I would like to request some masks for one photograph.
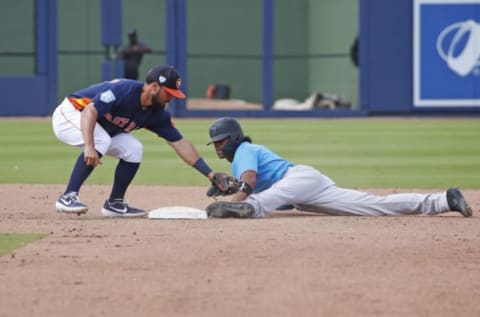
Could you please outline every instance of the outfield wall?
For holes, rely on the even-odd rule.
[[[304,0],[296,1],[276,0],[273,15],[273,52],[276,56],[273,68],[272,99],[293,98],[303,101],[313,92],[320,90],[345,96],[355,104],[358,97],[358,85],[357,70],[351,65],[348,52],[351,42],[358,31],[356,1],[346,0],[337,1],[333,0],[324,1]],[[195,98],[204,97],[209,83],[226,83],[232,86],[232,98],[241,99],[255,103],[262,103],[262,81],[263,27],[262,0],[203,0],[199,1],[186,1],[187,53],[188,58],[186,79],[189,96]],[[46,0],[56,4],[58,41],[55,46],[58,82],[53,103],[44,105],[26,104],[23,111],[17,112],[15,103],[0,106],[0,115],[45,115],[50,113],[57,102],[70,92],[103,79],[102,64],[107,58],[101,37],[101,1]],[[14,3],[0,3],[3,27],[0,32],[8,40],[0,43],[0,76],[7,81],[12,77],[33,77],[37,75],[36,62],[37,56],[35,28],[35,4],[39,0],[19,0]],[[145,55],[140,71],[144,75],[150,65],[166,62],[169,51],[167,47],[167,6],[171,0],[122,0],[122,45],[127,41],[126,33],[134,27],[138,30],[140,37],[152,47],[154,53]],[[333,36],[327,30],[337,27],[337,16],[346,14],[349,18],[342,18],[342,29]],[[12,91],[11,86],[3,92],[12,94],[11,100],[24,89],[17,85],[19,91]],[[40,104],[48,101],[37,99]]]
[[[480,109],[480,50],[476,49],[469,50],[467,46],[480,48],[480,8],[480,0],[418,0],[410,1],[360,0],[360,27],[361,35],[360,56],[362,67],[360,82],[361,96],[360,107],[372,115],[385,114],[478,114]],[[456,64],[465,64],[462,54],[469,55],[477,54],[467,72],[460,74],[454,69]],[[447,52],[452,59],[444,61],[442,55]],[[470,28],[466,21],[471,21],[475,27]]]
[[[138,30],[140,37],[152,47],[153,53],[146,55],[140,71],[143,75],[151,65],[168,62],[175,64],[184,75],[184,88],[191,99],[204,97],[208,85],[214,83],[227,84],[232,87],[231,98],[263,104],[265,108],[262,112],[241,111],[221,113],[217,110],[193,111],[181,103],[172,108],[175,116],[215,116],[227,114],[241,116],[355,116],[391,114],[476,114],[480,107],[479,68],[475,67],[465,76],[457,76],[432,48],[432,41],[442,29],[459,21],[473,20],[472,34],[480,20],[480,0],[452,0],[454,9],[443,14],[437,12],[436,2],[443,4],[449,0],[322,0],[247,0],[243,1],[233,0],[83,0],[18,0],[13,3],[0,3],[3,28],[0,32],[7,41],[0,42],[0,83],[3,98],[0,115],[49,115],[57,104],[66,94],[93,83],[116,76],[118,68],[107,77],[104,65],[116,60],[116,54],[127,39],[126,33],[133,28]],[[280,112],[268,110],[276,99],[291,98],[302,101],[315,92],[336,94],[353,102],[353,111],[324,111]],[[107,36],[120,35],[120,43],[108,49],[102,44],[105,36],[105,19],[112,12],[105,8],[106,4],[119,8],[120,22]],[[445,37],[444,52],[452,42],[458,47],[454,54],[460,55],[463,46],[480,47],[480,40],[473,36],[470,43],[462,25]],[[349,52],[353,40],[360,31],[360,71],[352,65]],[[428,46],[421,41],[419,59],[414,59],[414,39],[420,35],[432,38]],[[414,8],[420,10],[421,23],[414,24]],[[414,68],[422,75],[414,78]],[[437,96],[437,91],[446,92]],[[432,14],[436,17],[427,21]]]

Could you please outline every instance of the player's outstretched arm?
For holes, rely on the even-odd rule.
[[[176,152],[178,156],[188,164],[196,169],[209,179],[212,182],[214,173],[207,164],[201,157],[198,151],[192,143],[183,137],[182,139],[174,142],[167,142]]]

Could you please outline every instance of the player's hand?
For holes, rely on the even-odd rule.
[[[91,147],[85,147],[84,154],[84,160],[87,165],[95,167],[102,163],[95,149]]]
[[[226,196],[234,194],[238,191],[238,183],[235,178],[225,173],[213,173],[212,184],[207,191],[207,196],[209,197]]]
[[[214,173],[212,181],[213,185],[215,185],[221,192],[226,193],[230,191],[235,188],[235,178],[225,173],[219,172],[215,173]]]

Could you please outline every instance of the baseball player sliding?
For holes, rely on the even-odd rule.
[[[142,161],[143,146],[139,140],[128,132],[142,128],[150,130],[166,141],[184,161],[199,171],[211,181],[215,182],[212,171],[191,142],[185,139],[172,123],[171,116],[165,109],[165,105],[173,98],[186,98],[180,89],[181,79],[177,71],[169,65],[158,65],[149,71],[144,82],[122,79],[99,83],[78,91],[68,96],[55,110],[52,117],[54,133],[59,140],[69,145],[76,146],[83,150],[76,161],[67,187],[56,202],[57,212],[81,214],[87,212],[88,207],[80,201],[78,194],[83,183],[100,163],[103,155],[115,156],[119,160],[115,172],[114,181],[110,195],[103,205],[102,214],[106,217],[139,217],[145,215],[145,211],[128,205],[124,200],[124,196]],[[222,184],[217,184],[222,188]]]
[[[210,138],[209,144],[213,143],[217,154],[220,159],[226,158],[231,164],[233,178],[221,173],[216,173],[214,179],[224,183],[222,187],[228,190],[219,189],[215,182],[206,194],[210,196],[232,195],[231,201],[216,201],[207,207],[208,217],[235,217],[239,218],[262,217],[277,209],[295,208],[299,210],[324,213],[334,215],[359,215],[370,216],[423,214],[434,215],[452,211],[461,213],[465,217],[472,216],[472,210],[460,192],[458,188],[450,188],[445,192],[424,194],[412,193],[395,194],[384,196],[379,196],[363,192],[338,187],[331,179],[312,167],[303,165],[297,165],[281,157],[264,146],[253,144],[250,137],[245,136],[238,121],[232,118],[222,118],[212,123],[209,130]]]

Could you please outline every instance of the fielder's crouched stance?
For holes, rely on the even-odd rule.
[[[207,194],[209,196],[232,195],[231,201],[216,201],[207,207],[208,217],[221,217],[254,218],[263,217],[274,210],[292,208],[305,211],[324,213],[334,215],[356,215],[371,216],[424,214],[429,215],[435,215],[451,211],[458,212],[467,217],[472,216],[472,210],[460,192],[458,188],[450,188],[445,192],[424,194],[412,193],[405,193],[380,196],[358,191],[338,187],[331,179],[310,166],[297,165],[279,156],[264,146],[253,144],[250,137],[245,136],[239,123],[234,118],[222,118],[213,122],[209,129],[210,139],[209,144],[213,143],[218,157],[227,159],[230,163],[233,176],[229,181],[225,181],[226,177],[222,173],[217,173],[215,178],[223,178],[227,190],[216,188],[218,182],[212,185]]]
[[[158,65],[150,70],[144,82],[122,79],[99,83],[78,91],[67,97],[56,109],[53,114],[53,129],[57,138],[66,144],[79,147],[83,149],[75,164],[66,191],[56,200],[56,208],[58,212],[82,214],[89,208],[79,200],[78,194],[82,185],[97,165],[101,164],[101,156],[108,155],[119,159],[115,172],[113,186],[110,196],[103,205],[102,214],[106,217],[137,217],[145,215],[145,211],[128,205],[124,200],[124,196],[142,161],[143,144],[128,132],[136,129],[145,128],[155,133],[169,144],[184,161],[198,170],[212,181],[214,173],[200,156],[193,144],[184,138],[172,123],[171,116],[165,109],[165,105],[173,98],[186,98],[180,88],[181,80],[177,71],[169,65]]]

